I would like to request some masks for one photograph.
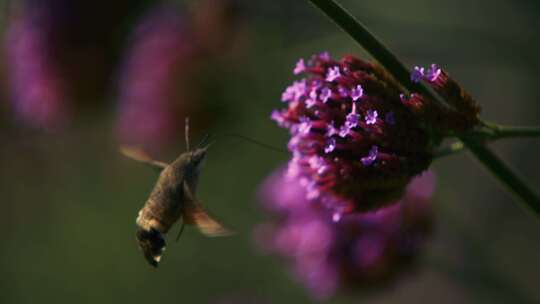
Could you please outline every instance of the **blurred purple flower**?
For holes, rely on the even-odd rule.
[[[178,137],[178,133],[183,120],[180,116],[187,114],[190,103],[186,79],[190,77],[192,72],[192,61],[195,51],[193,44],[193,39],[182,17],[173,9],[159,8],[144,16],[134,33],[129,53],[121,71],[119,83],[120,90],[119,103],[119,115],[117,127],[121,142],[128,144],[144,145],[148,148],[158,149],[170,140]]]
[[[311,58],[302,68],[307,78],[295,81],[283,94],[282,99],[288,107],[272,113],[272,118],[282,127],[290,129],[291,137],[288,147],[294,155],[289,164],[289,174],[302,181],[306,194],[316,203],[339,213],[372,210],[393,202],[400,197],[411,178],[427,169],[432,159],[432,141],[422,125],[423,121],[409,109],[407,104],[401,101],[400,94],[404,93],[399,85],[378,65],[365,62],[352,56],[348,56],[339,61],[334,60],[326,53]]]
[[[12,102],[15,118],[23,123],[36,128],[57,129],[66,123],[67,117],[66,87],[63,76],[63,72],[58,61],[54,56],[56,52],[55,45],[55,30],[53,17],[47,9],[41,6],[23,5],[18,13],[11,21],[6,34],[6,53],[12,96]]]
[[[433,173],[428,171],[412,180],[401,199],[390,206],[371,213],[345,215],[337,223],[329,217],[326,210],[309,203],[306,199],[306,190],[299,180],[288,177],[285,169],[280,169],[271,175],[260,187],[260,197],[266,209],[277,215],[277,220],[259,225],[255,230],[255,239],[261,249],[270,254],[276,254],[284,258],[290,263],[294,276],[309,289],[310,293],[316,298],[325,299],[333,295],[340,289],[359,289],[381,284],[391,279],[417,256],[428,238],[432,229],[432,216],[430,200],[434,190],[435,180]]]

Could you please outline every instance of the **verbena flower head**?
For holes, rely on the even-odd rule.
[[[406,92],[377,65],[349,56],[337,61],[324,53],[313,57],[308,61],[300,60],[294,70],[295,74],[303,73],[305,78],[296,81],[283,92],[282,101],[287,104],[285,109],[273,111],[272,117],[280,126],[290,130],[291,136],[288,147],[294,156],[289,164],[288,174],[296,178],[305,189],[309,198],[339,214],[358,210],[362,211],[374,209],[393,201],[401,195],[405,187],[412,177],[427,169],[432,159],[433,141],[422,126],[423,122],[399,96]],[[418,77],[423,77],[425,70],[418,70]]]
[[[262,249],[268,253],[276,254],[284,258],[290,263],[294,276],[307,287],[312,295],[318,298],[327,298],[341,289],[357,290],[381,284],[392,278],[407,266],[410,266],[427,240],[432,229],[432,216],[430,200],[434,189],[434,175],[429,171],[413,179],[402,197],[392,205],[371,213],[359,213],[345,216],[337,222],[327,216],[327,211],[316,204],[309,204],[305,196],[307,189],[296,179],[290,178],[282,168],[277,171],[263,183],[260,194],[266,208],[277,215],[277,220],[259,225],[255,231],[255,238]]]

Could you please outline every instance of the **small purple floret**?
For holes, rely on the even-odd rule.
[[[277,124],[282,127],[286,127],[286,121],[282,114],[279,110],[273,110],[271,114],[271,119],[275,121],[276,121]]]
[[[284,102],[292,101],[295,97],[295,91],[293,87],[294,86],[288,86],[284,92],[283,92],[281,96],[281,100]]]
[[[297,75],[305,71],[306,67],[304,59],[303,58],[301,59],[297,62],[293,72],[296,76]]]
[[[321,92],[319,96],[322,102],[326,103],[331,96],[332,94],[332,92],[330,88],[325,87],[321,89]]]
[[[281,100],[284,102],[297,101],[306,91],[306,84],[305,80],[300,80],[302,81],[296,81],[290,86],[282,93]]]
[[[336,146],[336,140],[333,138],[329,138],[326,144],[324,151],[326,153],[330,153],[335,150]]]
[[[349,113],[346,117],[346,120],[345,125],[350,129],[357,127],[360,119],[360,115],[356,113],[352,112],[353,113]]]
[[[309,96],[309,98],[305,101],[306,103],[307,108],[310,108],[317,104],[317,93],[315,88],[313,88],[310,93]]]
[[[335,127],[335,123],[332,121],[327,127],[327,129],[326,136],[330,137],[339,133],[339,130]]]
[[[307,88],[305,79],[300,81],[295,81],[293,85],[294,88],[296,93],[296,99],[300,98],[301,95],[305,94]]]
[[[357,85],[356,87],[352,89],[350,94],[353,101],[357,101],[359,99],[363,96],[363,89],[361,85]]]
[[[314,99],[308,98],[305,102],[306,106],[308,109],[314,107],[316,105],[317,101],[318,100]]]
[[[339,130],[339,131],[338,135],[342,138],[344,138],[349,134],[350,130],[350,129],[345,126],[342,126]]]
[[[399,95],[401,102],[406,102],[408,99],[407,95],[406,95],[402,93]]]
[[[335,66],[330,68],[329,67],[326,77],[326,81],[331,82],[335,81],[335,80],[341,76],[339,66]]]
[[[317,92],[315,88],[313,89],[312,89],[309,95],[310,98],[314,100],[318,99],[317,98]]]
[[[411,81],[416,82],[420,82],[425,76],[425,71],[423,67],[415,66],[413,71],[411,74]]]
[[[349,136],[351,128],[346,124],[342,126],[339,130],[339,131],[338,135],[343,138],[345,138],[348,134]]]
[[[368,154],[368,156],[364,157],[361,158],[361,161],[364,166],[369,166],[377,159],[378,153],[378,147],[376,146],[372,146]]]
[[[306,135],[310,132],[312,124],[309,118],[305,117],[301,117],[300,119],[300,123],[298,126],[297,131],[299,134]]]
[[[321,53],[318,56],[321,60],[328,61],[331,59],[329,52],[326,51]]]
[[[378,116],[378,112],[375,110],[367,110],[367,113],[365,119],[366,124],[371,125],[376,123]]]
[[[436,64],[432,64],[430,68],[427,70],[426,75],[426,79],[431,82],[433,82],[437,80],[440,75],[441,75],[442,71]]]

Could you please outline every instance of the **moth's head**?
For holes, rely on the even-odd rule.
[[[143,229],[142,227],[138,227],[136,232],[136,236],[138,244],[144,255],[149,264],[153,266],[153,267],[157,267],[161,259],[162,254],[165,249],[166,244],[162,234],[158,231],[152,228],[149,230]]]
[[[200,168],[202,165],[206,157],[208,147],[203,147],[205,148],[198,148],[190,152],[190,164],[195,168]]]

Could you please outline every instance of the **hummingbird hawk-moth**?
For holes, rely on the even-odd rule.
[[[136,221],[137,228],[136,233],[138,244],[146,259],[152,266],[157,267],[166,246],[164,236],[178,219],[182,219],[182,226],[177,238],[181,235],[185,224],[196,226],[204,235],[212,237],[231,235],[230,231],[207,213],[195,196],[198,180],[202,165],[207,153],[208,146],[203,147],[199,146],[193,150],[189,150],[188,124],[186,119],[186,139],[187,151],[181,154],[170,164],[155,160],[142,150],[135,148],[122,147],[121,152],[126,156],[137,161],[148,164],[161,172],[153,189],[143,207],[139,212]]]

